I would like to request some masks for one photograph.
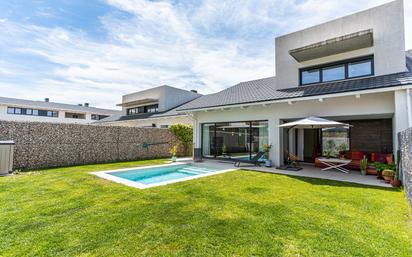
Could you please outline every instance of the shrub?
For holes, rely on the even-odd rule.
[[[170,130],[177,138],[180,141],[184,148],[185,153],[190,155],[192,153],[188,152],[190,151],[193,139],[193,129],[192,125],[184,124],[175,124],[170,126]]]

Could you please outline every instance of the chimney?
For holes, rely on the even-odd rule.
[[[194,89],[191,90],[189,91],[197,94],[199,92],[196,90],[192,90]]]
[[[84,105],[85,107],[89,107],[89,103],[84,103]]]
[[[49,98],[45,98],[44,100],[45,102],[49,102],[50,99]]]

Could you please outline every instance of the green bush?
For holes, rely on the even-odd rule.
[[[193,129],[192,125],[184,124],[175,124],[170,126],[170,130],[177,138],[180,141],[184,148],[186,154],[190,155],[191,153],[191,147],[193,139]]]

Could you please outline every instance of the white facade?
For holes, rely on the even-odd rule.
[[[388,118],[393,118],[393,123],[394,149],[397,149],[397,141],[396,134],[408,128],[406,97],[406,89],[376,93],[369,92],[361,94],[357,93],[343,94],[325,97],[314,97],[297,100],[293,102],[283,101],[276,103],[255,104],[248,107],[227,107],[224,111],[220,108],[210,109],[206,111],[193,112],[194,126],[194,147],[201,148],[201,123],[226,122],[251,121],[258,120],[267,120],[269,124],[269,143],[273,146],[270,153],[270,157],[277,166],[282,163],[284,151],[283,146],[284,136],[284,132],[278,127],[284,120],[304,118],[310,116],[317,116],[337,120],[358,120]],[[299,144],[301,152],[304,146],[302,138]]]

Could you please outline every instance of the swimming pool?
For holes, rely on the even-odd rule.
[[[105,179],[142,189],[157,186],[184,181],[196,178],[208,176],[221,173],[235,169],[224,169],[216,167],[187,163],[173,163],[175,164],[160,165],[125,169],[109,171],[95,172],[91,173]]]

